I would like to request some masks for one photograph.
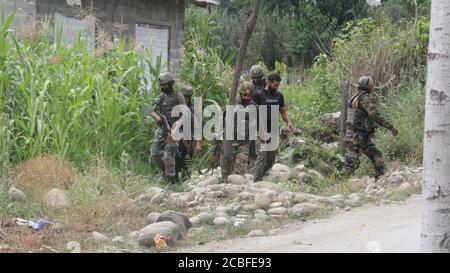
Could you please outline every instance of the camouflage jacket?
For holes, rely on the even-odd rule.
[[[170,126],[172,126],[174,122],[178,120],[181,116],[175,117],[171,117],[171,112],[174,107],[178,105],[184,105],[186,104],[183,95],[177,92],[173,91],[174,92],[166,93],[161,93],[160,95],[156,100],[153,106],[154,111],[159,115],[163,115],[166,116]]]
[[[372,133],[379,126],[386,128],[390,130],[394,127],[377,112],[376,105],[376,101],[372,94],[365,91],[360,91],[352,97],[348,105],[348,109],[347,124],[349,129],[366,133]]]

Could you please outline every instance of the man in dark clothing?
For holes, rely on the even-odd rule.
[[[273,106],[278,106],[279,110],[277,114],[277,120],[273,122],[278,122],[278,116],[280,112],[282,118],[287,125],[289,130],[292,131],[293,126],[289,118],[285,103],[284,97],[281,92],[278,91],[281,81],[281,77],[277,74],[273,74],[268,77],[268,84],[262,91],[257,93],[254,98],[254,102],[260,107],[265,105],[267,108],[267,119],[259,123],[260,126],[264,122],[268,133],[272,135],[271,121],[271,110]],[[275,161],[278,151],[278,146],[277,149],[265,151],[261,150],[261,143],[268,143],[275,140],[272,139],[268,140],[261,139],[261,126],[259,128],[259,139],[260,145],[257,145],[259,148],[256,164],[254,171],[254,181],[261,181],[264,176],[272,167]],[[279,132],[273,132],[278,138],[279,136]],[[261,115],[259,118],[263,118]]]

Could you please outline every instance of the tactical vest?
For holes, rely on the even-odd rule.
[[[364,97],[369,95],[366,91],[361,91],[354,95],[350,100],[348,104],[347,119],[346,123],[347,123],[349,129],[363,132],[368,134],[372,133],[377,126],[375,122],[370,118],[368,114],[363,107],[360,106],[360,102]]]
[[[174,91],[167,94],[166,93],[162,93],[158,98],[156,102],[156,106],[158,110],[157,113],[161,115],[165,115],[168,121],[170,126],[172,126],[175,121],[179,119],[179,115],[178,117],[172,117],[171,115],[172,109],[176,106],[180,104],[180,97],[181,95],[177,92]]]

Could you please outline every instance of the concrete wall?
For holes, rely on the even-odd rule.
[[[11,14],[11,13],[16,12],[15,18],[12,23],[12,28],[17,29],[28,23],[32,23],[34,21],[35,9],[35,5],[34,0],[0,0],[0,19],[5,18]]]
[[[38,19],[47,16],[52,16],[56,12],[72,17],[84,13],[93,13],[97,20],[97,26],[108,33],[122,37],[135,37],[135,28],[136,24],[145,24],[169,28],[169,58],[170,70],[176,73],[179,71],[180,61],[180,50],[184,41],[184,16],[186,4],[184,0],[81,0],[81,7],[71,6],[67,4],[65,0],[0,0],[0,7],[2,12],[18,10],[20,8],[24,10],[25,14],[15,20],[15,26],[20,26],[27,22],[34,20],[34,13]]]

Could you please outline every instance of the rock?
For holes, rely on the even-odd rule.
[[[191,228],[192,224],[189,220],[189,218],[184,214],[169,210],[164,212],[155,220],[155,223],[159,222],[163,222],[170,221],[174,223],[178,226],[180,230],[183,234],[187,234],[188,229]]]
[[[186,206],[191,207],[195,207],[199,205],[199,202],[197,201],[192,201],[186,204],[188,205]]]
[[[256,211],[255,209],[255,214],[266,214],[266,211],[261,209],[257,209]]]
[[[112,242],[121,243],[125,243],[125,238],[121,236],[117,236],[113,238],[112,241]]]
[[[206,197],[213,198],[225,198],[226,196],[225,192],[221,191],[211,191],[206,194]]]
[[[196,187],[190,192],[197,196],[203,194],[205,194],[207,191],[205,187]]]
[[[273,201],[278,202],[286,203],[288,202],[292,202],[295,195],[295,193],[291,192],[281,192],[281,193],[276,195],[273,197]]]
[[[287,213],[287,209],[284,207],[276,207],[278,208],[273,208],[268,210],[268,214],[282,215]]]
[[[254,204],[250,204],[242,206],[242,210],[247,211],[253,211],[257,209],[257,206]]]
[[[167,197],[166,193],[159,193],[155,195],[151,198],[150,203],[153,204],[161,204]]]
[[[251,193],[247,191],[245,191],[240,193],[239,192],[238,197],[240,201],[245,200],[249,200],[249,201],[254,199],[254,195]]]
[[[263,221],[267,221],[265,220],[270,219],[268,218],[270,217],[265,214],[255,214],[254,218],[255,216],[255,220],[256,219]]]
[[[158,212],[152,212],[150,213],[149,213],[147,217],[148,223],[149,224],[151,224],[155,222],[157,218],[162,214]]]
[[[139,236],[139,231],[132,231],[128,234],[128,238],[133,239],[137,239]]]
[[[98,232],[95,231],[91,233],[91,235],[90,239],[96,242],[108,241],[109,239],[109,238],[102,234]]]
[[[150,187],[146,189],[145,193],[150,195],[151,197],[151,198],[156,195],[161,194],[166,194],[166,191],[163,189],[159,187]]]
[[[69,252],[71,253],[81,253],[81,246],[79,242],[75,241],[71,241],[66,244],[66,249],[71,251]]]
[[[302,203],[306,202],[311,203],[319,203],[321,198],[322,197],[306,193],[298,192],[299,193],[295,193],[295,195],[293,199],[293,203],[297,204],[298,203]]]
[[[405,182],[401,184],[398,189],[404,191],[408,191],[412,190],[413,186],[409,183],[407,182]]]
[[[194,216],[194,217],[189,218],[190,223],[191,221],[192,226],[198,226],[200,225],[202,221],[201,220],[198,216]]]
[[[66,194],[61,190],[57,189],[53,189],[43,195],[43,202],[45,206],[50,207],[59,208],[66,207],[68,206],[68,202],[66,196]]]
[[[295,205],[290,209],[288,211],[289,215],[298,217],[310,215],[324,207],[319,205],[310,203],[300,203]]]
[[[355,202],[359,202],[360,200],[360,195],[357,193],[352,193],[348,195],[348,197],[351,201]]]
[[[217,217],[213,220],[213,224],[216,226],[223,226],[227,225],[230,221],[228,218],[224,217]]]
[[[404,179],[402,175],[400,174],[392,174],[388,179],[388,183],[392,184],[397,185],[402,183]]]
[[[351,209],[352,208],[348,206],[343,209],[346,211],[350,211]]]
[[[271,203],[269,207],[272,208],[276,208],[284,206],[283,205],[283,203],[281,202],[274,202],[272,203]]]
[[[250,174],[245,174],[244,178],[245,176],[245,180],[246,179],[249,181],[253,181],[254,177],[254,175]]]
[[[8,194],[9,198],[10,201],[15,202],[25,202],[27,199],[25,193],[24,193],[18,189],[14,187],[10,187]]]
[[[250,237],[259,237],[266,236],[265,232],[261,230],[254,230],[248,233],[249,238]]]
[[[156,245],[154,239],[157,234],[159,234],[168,238],[167,244],[172,245],[177,241],[182,238],[182,234],[177,224],[173,222],[169,221],[164,221],[162,222],[157,222],[147,226],[143,228],[139,231],[138,241],[140,246],[153,247]]]
[[[270,180],[273,180],[281,182],[285,182],[289,180],[290,176],[290,174],[288,172],[272,171],[270,173]]]
[[[255,189],[268,189],[272,190],[276,192],[281,192],[283,191],[281,187],[281,186],[278,185],[274,183],[265,181],[260,181],[262,182],[256,182],[252,184],[252,188]]]
[[[239,227],[244,225],[246,223],[242,221],[235,221],[233,224],[234,227]]]
[[[212,218],[211,214],[206,212],[202,212],[197,215],[197,216],[203,224],[204,223],[209,222]]]
[[[206,186],[206,188],[207,192],[216,191],[222,191],[223,189],[223,185],[219,184],[214,184]]]
[[[255,195],[254,200],[256,207],[260,209],[266,209],[270,206],[271,202],[271,198],[263,194],[259,193]]]
[[[205,187],[209,185],[219,184],[220,182],[218,178],[216,177],[211,177],[207,179],[198,183],[197,186],[200,187]]]
[[[274,172],[284,172],[288,173],[290,172],[290,168],[287,166],[283,164],[277,163],[275,164],[274,164],[271,170]]]
[[[225,185],[223,188],[223,190],[226,194],[229,197],[233,197],[237,195],[242,192],[243,188],[242,186],[238,185]]]
[[[340,127],[340,124],[341,112],[337,112],[333,113],[327,113],[322,116],[319,118],[320,122],[336,131],[338,131]]]
[[[314,177],[318,178],[320,180],[324,180],[324,178],[320,173],[315,170],[309,170],[308,173],[310,174]]]
[[[298,179],[300,183],[306,184],[310,184],[313,180],[311,175],[307,173],[303,172],[300,172],[298,175]]]
[[[191,192],[185,192],[181,194],[178,199],[179,199],[180,203],[183,204],[187,204],[195,199],[195,194]]]
[[[299,172],[303,172],[305,170],[305,166],[302,164],[298,164],[300,165],[296,165],[294,168],[295,171]]]
[[[249,181],[243,177],[239,175],[234,174],[227,177],[229,178],[227,179],[228,183],[233,184],[240,185],[244,185],[249,183]]]
[[[145,203],[150,202],[153,196],[149,194],[143,193],[145,194],[140,194],[137,198],[136,200],[139,202]]]

